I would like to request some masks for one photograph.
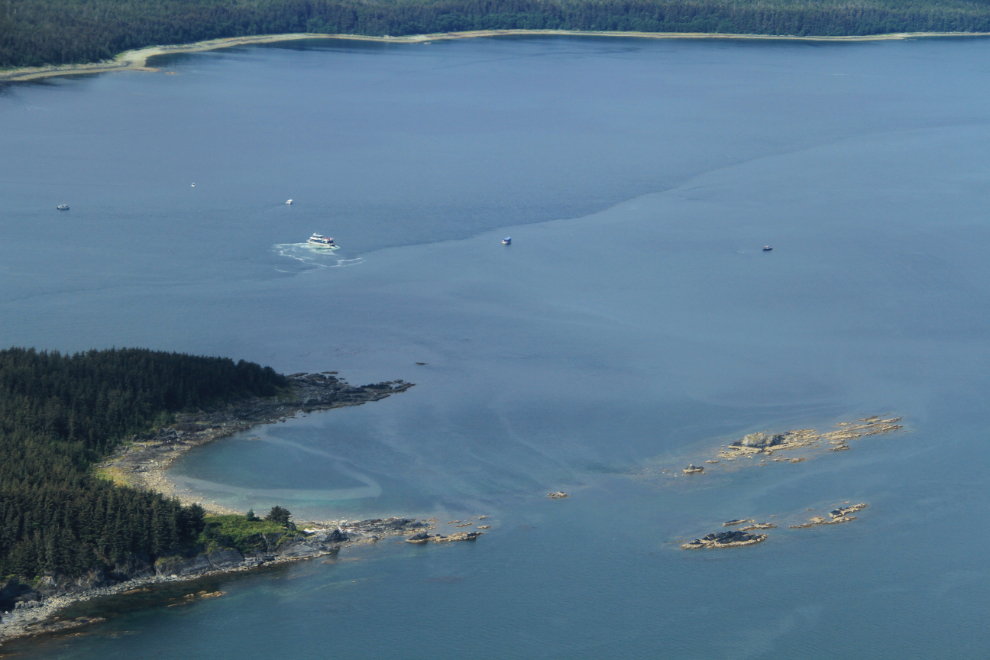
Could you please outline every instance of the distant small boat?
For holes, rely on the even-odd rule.
[[[191,187],[195,187],[195,184],[193,183],[192,182]]]
[[[502,239],[502,244],[505,245],[510,245],[512,241],[512,237],[506,237]]]
[[[762,251],[772,251],[773,248],[770,246],[768,245],[763,247]]]
[[[290,198],[284,203],[287,205],[291,205],[293,202],[294,201]]]
[[[69,210],[69,205],[65,204],[61,204],[57,206],[57,210]]]
[[[334,249],[338,249],[340,246],[336,246],[332,237],[328,237],[315,233],[307,240],[308,243],[317,247]]]

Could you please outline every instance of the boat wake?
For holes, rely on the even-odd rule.
[[[340,246],[330,249],[304,242],[305,243],[278,244],[272,245],[272,250],[279,256],[294,260],[310,268],[339,268],[357,265],[364,262],[364,258],[357,258],[349,259],[338,256]]]

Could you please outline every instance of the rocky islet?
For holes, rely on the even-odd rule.
[[[743,457],[749,458],[771,456],[776,452],[804,448],[814,449],[824,446],[831,452],[846,451],[850,449],[849,441],[868,436],[880,435],[903,429],[900,417],[883,418],[878,415],[849,422],[838,423],[835,430],[823,433],[810,429],[791,430],[782,433],[762,432],[750,433],[722,448],[717,454],[717,458],[729,463]],[[721,523],[723,527],[739,527],[731,532],[718,532],[681,544],[680,548],[689,549],[739,547],[759,543],[767,539],[767,534],[747,534],[754,531],[776,529],[777,525],[767,522],[758,522],[753,518],[738,518]],[[843,524],[857,519],[853,514],[868,507],[867,502],[854,505],[838,507],[829,512],[828,516],[815,516],[806,522],[787,526],[790,529],[807,529],[824,525]],[[807,460],[806,456],[773,458],[772,462],[796,464]],[[692,464],[682,470],[684,474],[705,474],[704,468]],[[713,465],[719,464],[719,460],[709,459],[704,462]],[[763,466],[769,465],[764,458],[756,465]],[[661,473],[671,473],[667,468]]]

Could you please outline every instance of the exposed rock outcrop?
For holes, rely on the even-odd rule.
[[[864,509],[870,506],[866,503],[861,503],[848,507],[841,507],[834,510],[829,513],[829,518],[818,516],[813,517],[807,522],[802,524],[790,526],[790,529],[804,529],[824,525],[829,525],[846,523],[857,519],[857,517],[848,515]]]
[[[770,434],[762,432],[758,432],[746,435],[739,441],[732,443],[732,446],[739,446],[764,449],[771,446],[783,444],[785,440],[785,434]]]
[[[427,523],[406,518],[368,520],[351,523],[344,528],[333,526],[315,529],[308,533],[288,531],[278,534],[258,535],[256,551],[245,553],[233,548],[220,548],[190,556],[176,555],[158,558],[152,565],[150,558],[133,555],[110,570],[97,569],[76,577],[44,575],[34,587],[14,579],[0,583],[0,642],[8,639],[68,629],[104,620],[84,617],[65,621],[48,620],[59,610],[73,603],[105,595],[142,592],[154,584],[178,582],[205,576],[249,570],[264,565],[335,554],[343,545],[375,542],[383,537],[420,532],[435,542],[474,540],[481,532],[460,533],[449,536],[430,537],[425,531],[433,528]],[[196,598],[208,598],[223,594],[202,592],[185,597],[179,604],[186,604]]]
[[[763,534],[749,534],[742,531],[727,531],[708,534],[702,538],[680,545],[684,549],[711,549],[737,547],[752,545],[765,541],[768,535]]]
[[[850,449],[848,441],[866,436],[885,434],[902,428],[899,417],[884,419],[874,416],[851,422],[838,423],[836,430],[820,434],[813,429],[790,430],[783,433],[757,432],[746,435],[740,440],[733,442],[717,455],[730,461],[743,456],[752,456],[756,454],[772,454],[778,451],[831,444],[831,451],[844,451]],[[802,462],[805,458],[798,458],[788,461],[793,463]],[[777,462],[789,462],[785,459],[781,460],[773,459]]]
[[[450,536],[438,535],[431,535],[425,532],[418,533],[407,538],[405,542],[413,544],[440,543],[467,541],[474,541],[484,533],[473,531],[471,532],[463,532],[451,534]]]

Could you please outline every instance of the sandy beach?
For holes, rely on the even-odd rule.
[[[332,39],[421,44],[434,41],[505,36],[589,36],[631,38],[674,39],[780,40],[793,40],[827,42],[852,42],[951,37],[987,37],[990,33],[899,33],[848,37],[727,34],[715,33],[669,33],[545,30],[487,30],[390,37],[378,37],[342,34],[297,33],[226,38],[179,45],[159,45],[122,53],[112,60],[97,63],[21,68],[0,71],[0,82],[25,81],[57,76],[123,71],[137,71],[156,72],[160,70],[148,65],[148,59],[165,54],[198,52],[244,45],[273,43],[306,39]]]
[[[276,423],[303,414],[357,405],[380,400],[409,389],[413,384],[400,381],[353,387],[328,372],[323,374],[295,374],[289,377],[292,392],[279,398],[251,399],[208,412],[176,414],[176,425],[160,429],[144,437],[135,436],[120,446],[114,454],[97,466],[97,472],[101,477],[122,485],[155,492],[179,499],[183,505],[198,504],[211,514],[220,515],[245,513],[216,503],[201,493],[177,486],[167,475],[167,471],[178,458],[193,448],[246,431],[258,425]]]

